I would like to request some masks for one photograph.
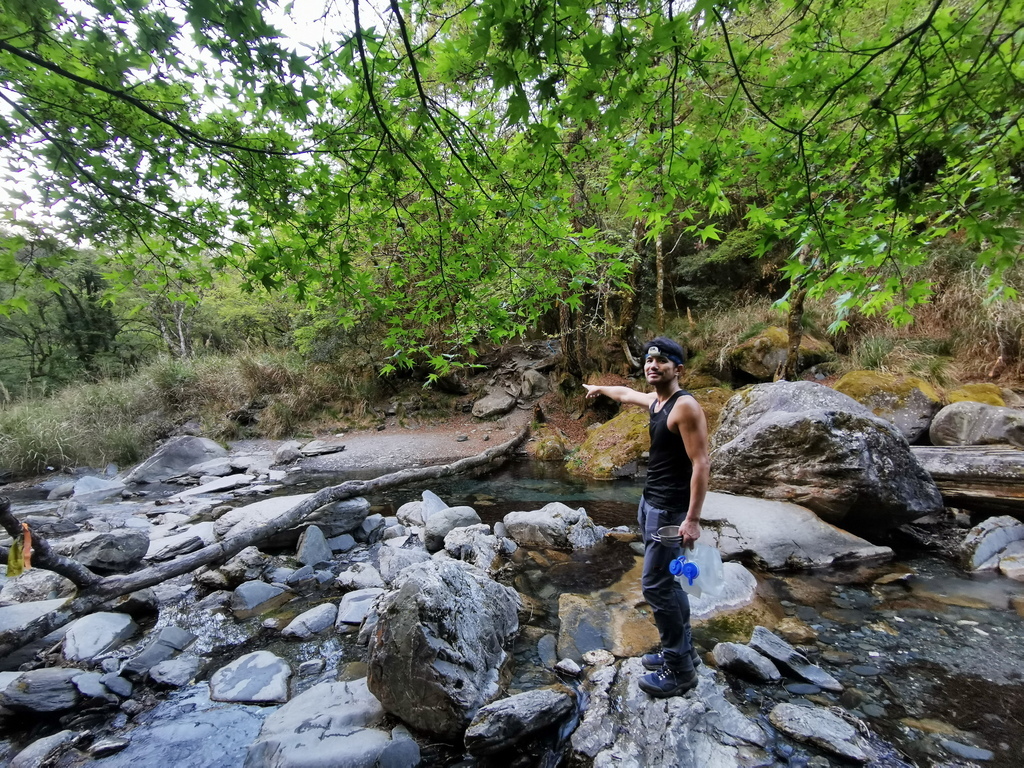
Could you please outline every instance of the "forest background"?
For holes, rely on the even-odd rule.
[[[258,0],[3,0],[0,4],[0,153],[4,177],[0,264],[0,468],[17,471],[136,460],[159,438],[192,418],[212,437],[279,436],[371,423],[376,403],[413,386],[441,414],[445,396],[491,349],[516,340],[559,340],[564,398],[578,397],[578,382],[594,372],[628,372],[640,338],[662,331],[683,339],[695,354],[691,372],[736,384],[723,351],[771,324],[786,328],[793,351],[803,333],[830,340],[839,355],[819,369],[833,375],[857,368],[912,372],[941,386],[987,378],[1019,383],[1024,310],[1020,309],[1020,219],[1024,193],[1024,7],[1009,0],[817,0],[582,3],[578,0],[447,0],[297,4]],[[794,353],[780,375],[797,376]]]

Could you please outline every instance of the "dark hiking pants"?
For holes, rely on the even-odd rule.
[[[667,525],[680,525],[685,517],[685,512],[679,513],[669,512],[653,507],[642,497],[638,509],[638,519],[645,547],[642,581],[642,590],[645,599],[650,606],[660,637],[666,665],[676,671],[693,669],[690,654],[691,644],[690,609],[687,595],[669,569],[670,562],[681,554],[681,545],[665,546],[652,537],[660,527]]]

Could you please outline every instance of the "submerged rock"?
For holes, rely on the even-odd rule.
[[[742,559],[767,570],[809,569],[842,564],[881,562],[893,558],[893,551],[888,547],[878,546],[823,521],[809,509],[790,503],[719,493],[708,493],[701,518],[704,534],[719,550],[724,559]]]
[[[287,662],[268,651],[257,651],[245,655],[213,673],[210,678],[210,698],[215,701],[254,703],[282,703],[288,700],[288,681],[293,673]]]

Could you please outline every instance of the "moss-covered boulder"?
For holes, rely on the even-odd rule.
[[[711,444],[711,486],[716,490],[797,503],[812,509],[821,519],[849,530],[877,535],[886,529],[943,509],[942,498],[933,480],[915,459],[905,438],[893,424],[874,415],[866,407],[833,389],[811,382],[780,382],[749,387],[731,399],[724,410]]]
[[[760,381],[771,381],[785,364],[788,352],[788,332],[782,327],[769,327],[752,337],[731,348],[728,353],[728,358],[733,367]],[[831,344],[804,334],[799,347],[798,368],[802,370],[822,362],[834,356],[835,352]]]
[[[530,439],[526,445],[526,452],[532,458],[544,461],[562,461],[574,446],[566,434],[549,424],[541,424],[532,429]]]
[[[950,392],[947,398],[950,404],[958,402],[975,402],[998,407],[1005,407],[1006,403],[1003,398],[1002,391],[997,385],[989,383],[974,383],[965,385]]]
[[[933,387],[921,378],[910,376],[898,376],[873,370],[861,370],[848,373],[836,382],[834,389],[845,394],[869,408],[874,414],[894,424],[911,443],[926,433],[934,416],[942,406],[941,397]]]
[[[694,397],[701,406],[706,416],[709,436],[713,434],[717,426],[720,414],[726,404],[736,393],[732,390],[719,386],[690,390]]]
[[[609,479],[628,472],[628,467],[639,460],[642,454],[649,449],[649,414],[644,408],[626,407],[616,416],[607,422],[591,428],[582,446],[567,460],[567,467],[571,474],[602,479]]]

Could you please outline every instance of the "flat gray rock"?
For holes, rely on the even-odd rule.
[[[193,682],[201,669],[204,662],[202,658],[191,655],[184,655],[161,662],[149,668],[149,676],[155,683],[179,688],[187,686]]]
[[[69,730],[63,730],[55,734],[36,740],[16,755],[9,764],[9,768],[38,768],[42,766],[51,764],[78,741],[82,734]]]
[[[718,668],[728,673],[761,683],[778,682],[781,678],[781,674],[772,661],[748,646],[729,642],[717,643],[712,652]]]
[[[245,655],[213,673],[210,678],[210,698],[215,701],[250,703],[285,703],[288,698],[288,681],[293,673],[287,662],[267,651],[257,651]]]
[[[345,443],[344,438],[337,437],[335,438],[328,438],[318,439],[308,442],[299,449],[302,456],[317,456],[335,453],[345,450]]]
[[[216,478],[200,485],[182,492],[173,497],[172,500],[181,500],[201,495],[220,493],[249,485],[257,479],[254,475],[239,473]]]
[[[119,494],[125,487],[124,483],[116,480],[92,476],[85,476],[75,482],[72,496],[79,501],[95,503]]]
[[[419,748],[404,729],[394,729],[391,733],[374,728],[384,716],[384,709],[368,690],[364,679],[347,682],[327,682],[318,684],[281,707],[267,718],[256,741],[250,746],[245,763],[246,768],[409,768],[420,764]]]
[[[496,755],[535,735],[540,731],[556,728],[575,711],[576,694],[564,686],[559,685],[531,690],[504,698],[481,707],[477,712],[464,735],[467,752],[475,756]]]
[[[185,532],[151,540],[144,559],[161,562],[198,550],[205,546],[215,543],[214,522],[203,522],[189,527]]]
[[[121,673],[136,676],[144,675],[154,666],[173,657],[193,643],[198,638],[193,634],[176,626],[169,626],[161,629],[143,651],[128,661],[122,668]]]
[[[769,570],[807,569],[860,562],[883,562],[894,557],[891,548],[878,546],[824,522],[811,510],[791,503],[722,493],[708,493],[702,513],[703,533],[719,550],[724,560],[742,559],[751,561],[755,566]]]
[[[130,743],[118,745],[121,751],[88,764],[97,768],[148,768],[152,766],[200,768],[236,768],[244,764],[247,748],[258,733],[263,720],[270,711],[264,706],[237,704],[228,705],[210,700],[208,686],[204,684],[177,691],[172,691],[166,700],[159,701],[156,706],[134,717]]]
[[[785,672],[826,690],[834,692],[843,692],[842,684],[818,666],[810,663],[808,659],[783,639],[779,637],[763,626],[755,626],[749,646],[769,659]]]
[[[182,436],[169,439],[148,459],[129,472],[125,479],[125,483],[151,483],[162,482],[184,472],[193,465],[215,458],[227,455],[227,451],[214,441],[205,438],[190,436]]]
[[[193,477],[211,476],[216,477],[228,476],[234,472],[232,461],[229,457],[221,457],[190,466],[186,473]]]
[[[129,615],[121,613],[97,612],[80,618],[71,625],[64,639],[63,656],[70,661],[88,661],[96,656],[119,646],[136,634],[138,627]]]
[[[31,622],[56,610],[68,602],[68,597],[56,599],[19,603],[7,606],[0,606],[0,627],[16,631],[27,627]]]
[[[383,588],[385,584],[379,572],[371,565],[367,563],[356,563],[340,573],[336,579],[337,583],[342,589],[351,590],[359,590],[369,588]]]
[[[836,756],[859,763],[868,763],[873,757],[872,751],[855,726],[828,710],[816,707],[808,707],[785,703],[775,705],[769,715],[769,720],[774,726],[796,740],[812,744]]]
[[[338,610],[334,603],[324,603],[302,613],[290,622],[282,631],[283,636],[306,639],[334,625]]]
[[[342,625],[360,625],[366,616],[377,597],[385,592],[383,588],[367,588],[347,593],[342,599],[338,609],[336,625],[339,629],[343,629]]]

